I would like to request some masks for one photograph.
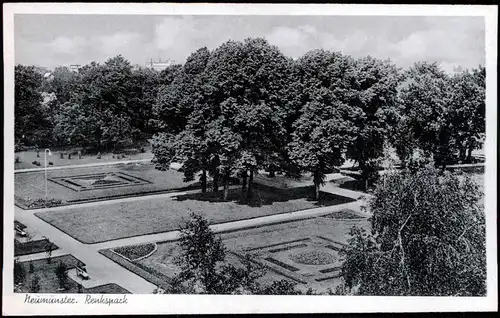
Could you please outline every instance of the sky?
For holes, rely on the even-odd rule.
[[[14,19],[15,63],[52,68],[57,66],[75,64],[87,64],[93,61],[102,63],[109,58],[121,54],[133,64],[145,65],[147,59],[170,59],[182,64],[194,50],[205,46],[212,50],[228,40],[242,40],[249,37],[264,37],[272,44],[278,46],[285,55],[296,58],[313,49],[324,49],[337,51],[357,57],[371,56],[382,59],[391,59],[398,67],[407,67],[418,61],[438,62],[445,71],[451,72],[458,67],[473,68],[485,64],[485,29],[483,17],[453,17],[341,16],[166,16],[142,15],[55,15],[17,14]]]

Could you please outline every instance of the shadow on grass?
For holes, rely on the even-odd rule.
[[[255,184],[253,190],[251,199],[247,198],[245,193],[240,189],[230,189],[227,200],[223,201],[223,190],[216,193],[212,192],[188,194],[175,197],[178,201],[193,200],[209,202],[213,203],[218,202],[230,202],[251,207],[259,207],[267,205],[271,205],[276,202],[287,202],[293,200],[305,199],[309,202],[313,202],[315,206],[329,206],[347,203],[355,201],[353,199],[321,191],[319,201],[315,200],[313,196],[314,192],[314,187],[303,187],[284,190],[258,184]]]

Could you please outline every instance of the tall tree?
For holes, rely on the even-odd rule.
[[[376,159],[382,155],[383,145],[397,121],[398,108],[397,89],[400,79],[399,70],[389,61],[383,61],[369,57],[356,60],[355,67],[345,74],[350,84],[349,91],[345,93],[345,101],[353,108],[349,113],[349,121],[353,124],[352,139],[348,147],[347,157],[358,163],[362,173],[362,178],[365,182],[365,187],[377,178],[376,165]]]
[[[352,134],[350,124],[346,119],[346,115],[349,111],[349,105],[343,101],[342,96],[345,85],[343,75],[350,66],[351,60],[340,54],[322,50],[316,50],[307,53],[298,61],[305,103],[299,113],[300,117],[294,123],[293,139],[289,146],[290,156],[303,170],[310,171],[313,175],[313,180],[315,188],[315,198],[319,200],[320,186],[324,182],[325,174],[344,162],[343,154]]]
[[[477,296],[484,295],[486,291],[486,264],[485,217],[480,202],[481,194],[476,183],[467,176],[442,173],[431,165],[412,173],[408,171],[383,175],[384,182],[378,183],[373,199],[369,204],[369,208],[373,214],[371,235],[361,228],[352,228],[348,249],[343,251],[345,260],[342,271],[347,287],[359,295],[458,296]]]
[[[401,90],[402,113],[411,135],[409,138],[416,141],[416,146],[424,150],[426,154],[433,156],[436,164],[442,166],[451,160],[456,149],[456,144],[453,138],[453,127],[449,119],[451,115],[451,110],[449,100],[450,82],[449,77],[446,73],[442,71],[436,63],[419,62],[406,71],[406,84]],[[405,137],[402,141],[407,142]]]
[[[77,144],[81,146],[92,146],[100,149],[121,147],[131,143],[134,132],[128,110],[128,104],[130,97],[130,87],[131,67],[129,62],[119,55],[106,61],[102,66],[94,62],[81,68],[79,72],[80,81],[69,102],[64,105],[56,120],[55,132],[58,138],[71,144]]]
[[[15,116],[14,120],[15,136],[15,143],[18,148],[23,145],[31,146],[36,145],[41,146],[50,144],[51,140],[51,136],[50,132],[51,126],[47,111],[42,105],[43,98],[41,89],[43,78],[41,74],[32,66],[17,65],[15,68],[14,80],[15,84]]]
[[[136,133],[133,137],[134,140],[142,140],[153,133],[153,129],[150,125],[150,120],[152,117],[154,103],[155,104],[160,82],[160,77],[158,72],[152,69],[146,68],[139,68],[131,71],[130,82],[128,85],[130,89],[127,107],[128,113],[131,119],[130,124],[134,129]]]
[[[449,109],[450,115],[447,119],[451,122],[453,133],[453,137],[459,152],[459,160],[463,161],[468,160],[470,162],[472,151],[479,146],[484,138],[485,134],[485,67],[479,67],[478,69],[468,70],[462,70],[453,75],[450,80],[449,103]]]

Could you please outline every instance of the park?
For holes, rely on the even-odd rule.
[[[144,68],[134,69],[122,55],[108,59],[104,64],[92,63],[74,72],[59,66],[48,81],[33,66],[15,66],[16,94],[15,159],[15,288],[17,292],[276,294],[422,295],[485,295],[484,171],[485,105],[485,71],[484,67],[447,74],[436,63],[419,62],[403,71],[388,61],[371,58],[355,58],[335,51],[313,50],[293,61],[263,38],[250,38],[243,41],[229,41],[212,50],[201,48],[192,53],[183,64],[174,64],[161,71]],[[52,93],[57,97],[44,104],[41,93]],[[444,282],[439,273],[453,275]]]

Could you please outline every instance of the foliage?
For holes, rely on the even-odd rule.
[[[15,84],[15,114],[14,119],[16,149],[24,146],[45,145],[50,143],[51,133],[51,124],[47,109],[42,106],[42,91],[41,91],[43,76],[32,66],[17,65],[15,68],[14,80]]]
[[[252,291],[256,283],[256,279],[261,275],[249,259],[242,267],[237,267],[231,264],[225,263],[226,250],[222,243],[220,237],[215,236],[209,227],[207,220],[200,216],[195,214],[191,214],[191,218],[181,230],[181,238],[179,244],[182,252],[175,260],[181,271],[173,280],[171,292],[185,292],[215,294],[224,294],[245,293],[246,290]]]
[[[299,113],[300,115],[293,125],[292,141],[289,145],[290,157],[300,168],[313,172],[315,188],[315,198],[319,200],[319,186],[324,182],[325,174],[336,166],[340,166],[344,161],[343,154],[350,139],[351,133],[351,126],[345,119],[345,114],[349,112],[349,106],[339,97],[345,85],[343,74],[346,68],[351,67],[352,60],[339,54],[321,50],[316,50],[308,53],[298,61],[298,67],[300,71],[305,103]]]
[[[39,276],[35,274],[32,278],[30,283],[29,288],[30,293],[37,293],[39,292],[41,287],[40,284],[40,278]]]
[[[67,287],[68,281],[68,277],[66,271],[67,271],[67,267],[65,263],[60,261],[58,265],[54,270],[55,273],[58,280],[58,281],[60,288],[64,289]]]
[[[19,259],[15,259],[14,262],[14,284],[18,284],[23,283],[26,277],[26,273],[24,268]]]
[[[401,75],[398,69],[389,61],[383,61],[369,57],[355,60],[353,68],[348,69],[345,80],[349,83],[348,90],[344,94],[345,102],[350,105],[351,109],[347,116],[352,128],[352,138],[347,149],[347,157],[358,163],[362,173],[362,179],[369,185],[373,184],[377,178],[376,159],[382,155],[384,142],[393,130],[398,118],[398,93],[397,88],[401,79]]]
[[[351,291],[363,295],[403,295],[426,296],[432,295],[449,296],[473,296],[484,295],[486,291],[486,283],[485,216],[478,203],[481,195],[477,185],[469,177],[446,172],[442,173],[430,165],[413,173],[408,171],[384,175],[374,193],[375,197],[369,202],[369,208],[373,214],[371,235],[361,228],[352,228],[348,248],[341,253],[346,258],[342,270],[346,285]]]

